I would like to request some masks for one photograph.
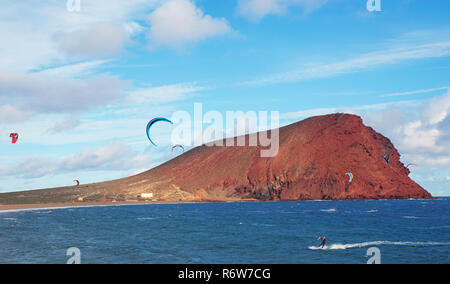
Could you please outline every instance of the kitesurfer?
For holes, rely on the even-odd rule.
[[[319,248],[322,248],[326,246],[327,241],[325,235],[322,239],[322,243],[320,244]]]
[[[385,161],[385,165],[388,165],[390,161],[390,157],[392,152],[388,153],[390,154],[384,156],[383,158]]]

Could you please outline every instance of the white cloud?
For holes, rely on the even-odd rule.
[[[108,0],[82,1],[81,11],[72,13],[66,10],[65,1],[58,0],[42,1],[33,0],[13,1],[0,1],[0,37],[2,41],[2,51],[0,55],[0,70],[7,70],[11,72],[24,72],[44,66],[69,63],[74,55],[78,61],[80,56],[90,56],[97,55],[102,57],[121,51],[128,38],[144,30],[135,21],[143,21],[148,13],[160,0]],[[60,40],[55,42],[55,37]],[[87,50],[88,46],[93,50]]]
[[[428,102],[424,105],[422,110],[424,118],[428,124],[434,125],[442,122],[449,116],[450,112],[450,89],[448,89],[447,94],[439,97],[433,98]]]
[[[215,18],[202,12],[191,0],[109,0],[81,1],[81,12],[70,12],[66,9],[65,0],[39,1],[35,0],[9,1],[0,0],[0,38],[2,38],[2,51],[0,55],[0,70],[16,71],[24,72],[46,66],[62,65],[78,60],[103,58],[117,54],[124,50],[128,43],[133,43],[132,39],[149,28],[142,24],[149,20],[151,25],[149,33],[153,45],[167,45],[172,47],[199,41],[210,37],[227,33],[231,31],[229,24],[224,18]]]
[[[59,160],[58,166],[58,170],[67,171],[74,171],[84,169],[94,169],[105,168],[113,170],[128,170],[134,168],[143,166],[142,162],[147,161],[146,157],[135,153],[127,146],[114,143],[111,143],[107,145],[96,149],[87,148],[81,153],[70,155]]]
[[[34,74],[4,73],[0,72],[0,106],[11,105],[15,108],[24,112],[24,110],[44,113],[61,112],[76,112],[94,108],[109,102],[123,95],[123,91],[124,87],[123,82],[113,77],[107,76],[99,76],[93,77],[83,80],[64,78],[55,78]]]
[[[54,39],[60,50],[62,50],[66,56],[73,59],[80,58],[89,58],[110,56],[121,52],[129,37],[127,31],[128,31],[124,25],[113,23],[99,23],[77,30],[69,32],[59,32],[54,35]]]
[[[180,85],[137,89],[128,98],[125,92],[127,83],[107,74],[99,75],[105,64],[113,60],[104,58],[121,52],[133,37],[145,31],[146,27],[141,24],[150,17],[154,21],[150,33],[163,41],[157,44],[174,44],[197,41],[232,30],[225,19],[216,19],[206,15],[191,2],[187,0],[132,0],[128,1],[112,0],[82,1],[81,12],[68,13],[65,3],[56,0],[43,3],[35,0],[23,0],[2,5],[0,12],[0,38],[2,38],[2,50],[0,57],[0,123],[24,121],[34,115],[45,113],[77,113],[120,101],[126,103],[130,100],[136,103],[168,102],[185,98],[200,88],[193,86]],[[175,17],[171,18],[170,12],[175,12]],[[21,14],[20,21],[14,15]],[[183,28],[178,34],[180,22]],[[86,58],[92,59],[80,62]]]
[[[124,25],[124,27],[127,33],[132,37],[144,31],[145,29],[146,28],[136,22],[129,22]]]
[[[418,107],[411,109],[389,109],[365,115],[365,121],[379,131],[390,138],[401,152],[407,157],[408,161],[424,167],[440,166],[440,170],[445,170],[450,171],[450,90],[446,94],[432,99],[423,103]]]
[[[11,105],[7,104],[3,105],[0,105],[0,124],[8,122],[10,123],[13,122],[19,122],[24,121],[30,118],[34,113],[29,111],[23,110]]]
[[[0,37],[2,41],[0,56],[0,123],[23,121],[34,115],[42,113],[78,112],[94,108],[111,102],[123,96],[125,83],[109,75],[93,75],[101,66],[110,61],[104,58],[121,52],[132,37],[145,30],[138,22],[144,21],[149,12],[160,0],[132,0],[128,1],[110,0],[82,1],[81,11],[72,13],[66,9],[65,1],[53,0],[43,2],[35,0],[11,1],[4,3],[0,0]],[[85,58],[94,58],[90,61],[78,62]]]
[[[2,51],[0,54],[0,70],[7,70],[11,72],[21,72],[59,61],[62,59],[57,49],[49,38],[49,34],[42,30],[34,28],[32,23],[13,23],[0,20],[0,36],[2,43]]]
[[[382,95],[379,97],[388,97],[403,96],[420,94],[433,92],[443,90],[449,89],[450,87],[446,86],[448,87],[441,87],[437,88],[425,89],[410,91],[402,92],[398,92]]]
[[[55,168],[54,167],[54,162],[49,159],[43,158],[24,158],[22,161],[14,165],[10,165],[9,167],[0,168],[0,176],[9,176],[14,175],[21,176],[25,178],[38,178],[49,174],[53,172]]]
[[[299,7],[303,9],[303,13],[307,14],[321,7],[326,4],[329,0],[239,0],[237,10],[239,14],[245,17],[254,22],[258,22],[268,15],[281,15],[287,12],[290,7]]]
[[[193,95],[193,93],[204,90],[206,88],[195,85],[197,84],[189,83],[191,84],[182,84],[170,85],[137,89],[131,92],[127,99],[131,104],[158,104],[170,102],[183,100],[188,98]]]
[[[53,133],[59,133],[74,129],[81,124],[79,119],[72,117],[61,122],[57,122],[53,127],[48,129],[48,132]]]
[[[260,85],[295,82],[324,78],[326,78],[354,72],[358,72],[384,65],[398,64],[405,61],[432,58],[446,57],[450,55],[450,41],[439,42],[417,45],[412,45],[405,47],[400,47],[377,52],[369,53],[350,59],[334,63],[326,64],[314,64],[313,66],[301,68],[293,71],[271,75],[244,83],[246,85]]]
[[[436,143],[440,135],[440,131],[438,129],[430,127],[426,127],[422,121],[412,121],[404,125],[402,133],[404,136],[402,145],[403,145],[405,150],[424,149],[431,151],[440,151]]]
[[[150,41],[150,45],[154,47],[163,46],[167,46],[173,48],[178,49],[187,44],[194,43],[214,36],[227,34],[232,31],[230,26],[226,19],[222,18],[218,19],[203,13],[203,11],[196,7],[194,3],[189,0],[169,0],[152,12],[149,17],[150,27],[148,35]]]
[[[95,60],[91,61],[87,61],[55,67],[49,68],[45,68],[35,72],[33,72],[44,76],[51,77],[75,78],[81,77],[85,77],[92,74],[92,72],[101,66],[111,61],[109,60]]]
[[[147,167],[150,163],[150,157],[145,154],[136,153],[128,146],[116,143],[111,143],[95,149],[89,148],[84,149],[81,153],[68,155],[58,160],[49,159],[37,157],[31,157],[25,158],[20,162],[9,167],[0,168],[0,176],[7,176],[11,175],[20,176],[26,178],[39,178],[48,175],[52,175],[80,171],[99,171],[103,170],[118,171],[125,171]]]
[[[5,124],[0,125],[0,129],[4,128],[4,132],[18,132],[20,135],[20,140],[22,144],[33,145],[41,145],[42,147],[51,149],[55,146],[64,146],[65,151],[72,153],[74,148],[78,145],[92,145],[98,143],[104,143],[108,141],[123,141],[123,143],[136,145],[136,141],[140,145],[147,145],[145,138],[145,129],[143,134],[142,130],[147,125],[149,118],[156,115],[154,109],[153,111],[148,108],[142,108],[135,118],[132,114],[122,115],[100,114],[96,111],[90,113],[90,115],[83,117],[77,125],[76,118],[68,118],[65,114],[42,115],[30,120],[25,123]],[[0,142],[9,143],[10,141],[9,137],[1,136]],[[55,128],[59,128],[60,132],[51,131]],[[71,119],[75,120],[70,123]]]

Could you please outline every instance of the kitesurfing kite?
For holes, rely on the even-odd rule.
[[[185,150],[183,146],[178,144],[178,145],[173,146],[172,148],[172,152],[173,152],[175,148],[180,148],[184,153]]]
[[[73,181],[77,183],[77,186],[81,185],[80,184],[79,180],[75,180]]]
[[[151,143],[155,146],[157,146],[152,140],[149,132],[151,127],[156,123],[162,121],[167,122],[171,124],[173,124],[173,122],[168,119],[164,118],[157,118],[153,119],[148,123],[146,131],[148,139],[149,139]]]
[[[353,175],[351,172],[345,174],[349,176],[349,183],[351,183],[353,179],[354,176]]]
[[[19,136],[18,133],[11,133],[10,136],[11,139],[12,137],[12,142],[10,143],[15,144],[16,144],[18,140]]]
[[[411,166],[418,166],[415,164],[411,163],[406,166],[408,168]]]

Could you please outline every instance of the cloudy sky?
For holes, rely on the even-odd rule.
[[[87,183],[124,177],[148,169],[172,158],[169,127],[156,126],[154,132],[159,148],[152,147],[146,137],[145,127],[149,120],[157,116],[171,117],[174,112],[182,110],[192,113],[194,103],[202,103],[204,111],[214,110],[224,114],[228,111],[279,111],[282,126],[311,116],[339,112],[360,114],[366,123],[392,140],[400,152],[404,163],[415,163],[411,177],[435,195],[450,195],[450,16],[450,2],[446,0],[381,0],[382,12],[368,12],[365,0],[127,0],[81,0],[78,10],[76,0],[18,1],[0,0],[0,192],[71,185],[74,179]],[[9,137],[10,132],[19,132],[19,143],[13,146]]]

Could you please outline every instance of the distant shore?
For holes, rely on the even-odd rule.
[[[18,204],[4,205],[0,205],[0,213],[3,211],[29,210],[46,209],[56,209],[73,208],[96,207],[114,206],[135,205],[140,205],[163,204],[179,204],[198,203],[202,203],[200,202],[154,202],[114,202],[116,203],[108,202],[96,202],[74,203],[75,204],[69,203],[59,203],[37,204]]]
[[[231,202],[253,202],[258,201],[253,199],[247,199],[243,200],[239,200],[217,201],[212,200],[208,201],[131,201],[109,202],[90,202],[68,203],[59,203],[25,204],[0,204],[0,211],[17,210],[31,210],[36,209],[69,208],[81,208],[85,207],[106,206],[112,206],[135,205],[141,205],[164,204],[186,204],[207,203],[218,202],[222,203]]]
[[[239,202],[260,202],[259,200],[251,199],[241,199],[237,200],[222,200],[194,201],[131,201],[109,202],[90,202],[68,203],[53,203],[31,204],[0,204],[0,213],[3,211],[29,210],[48,209],[80,208],[87,207],[97,207],[113,206],[136,205],[141,205],[174,204],[186,204],[209,203],[216,203]],[[319,202],[342,201],[376,201],[376,199],[368,199],[366,200],[303,200],[303,202]],[[431,199],[377,199],[380,200],[436,200],[440,198],[447,198],[445,197],[434,197]]]
[[[103,206],[126,205],[140,205],[166,203],[164,202],[114,202],[116,203],[110,202],[85,202],[83,203],[58,203],[36,204],[10,204],[4,205],[0,204],[0,211],[11,210],[41,209],[46,208],[73,208],[84,207]]]

